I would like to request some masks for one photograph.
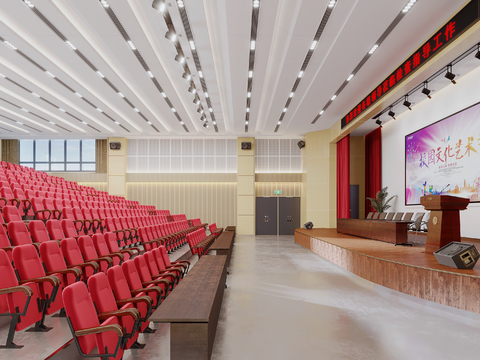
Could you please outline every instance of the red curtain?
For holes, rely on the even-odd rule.
[[[350,135],[348,135],[337,143],[337,218],[350,218]]]
[[[381,172],[382,154],[382,150],[381,127],[379,127],[365,136],[365,196],[368,197],[375,198],[377,192],[381,190]],[[371,206],[370,200],[366,199],[366,214],[371,211],[375,211]]]

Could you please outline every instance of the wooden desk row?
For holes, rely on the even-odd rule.
[[[407,243],[407,233],[408,225],[412,222],[408,221],[371,220],[359,219],[337,219],[337,232],[351,235],[371,239],[383,241],[398,244],[403,244]]]

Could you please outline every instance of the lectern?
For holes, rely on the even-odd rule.
[[[420,198],[421,205],[425,206],[425,209],[431,211],[430,216],[425,252],[432,253],[453,241],[460,242],[460,216],[459,211],[466,209],[470,201],[469,199],[447,195],[428,195]]]

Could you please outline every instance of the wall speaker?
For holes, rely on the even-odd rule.
[[[440,264],[460,269],[469,269],[474,267],[478,260],[480,256],[476,248],[473,244],[469,244],[458,242],[452,242],[434,252],[434,255],[438,262]]]
[[[120,150],[121,148],[121,143],[119,142],[112,142],[108,143],[110,144],[110,149],[113,150]]]
[[[304,148],[306,144],[305,141],[301,140],[297,143],[297,145],[300,149]]]
[[[241,149],[244,150],[251,150],[252,146],[252,143],[250,142],[242,142],[241,145]]]
[[[308,222],[303,225],[305,229],[310,230],[314,227],[314,224],[312,222]]]

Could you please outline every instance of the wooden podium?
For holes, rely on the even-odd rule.
[[[420,198],[421,205],[423,205],[425,209],[431,211],[428,228],[427,241],[426,240],[425,252],[432,253],[453,241],[457,242],[461,242],[460,233],[460,216],[459,211],[466,209],[470,201],[469,199],[447,195],[428,195]]]

